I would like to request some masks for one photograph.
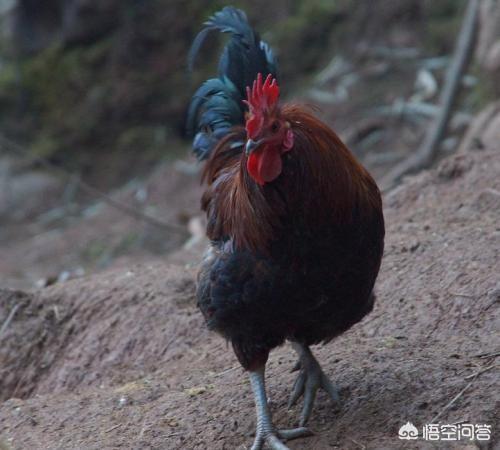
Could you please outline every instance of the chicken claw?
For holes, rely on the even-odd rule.
[[[265,388],[264,367],[250,373],[250,380],[255,399],[257,415],[257,425],[256,436],[253,444],[250,450],[261,450],[265,442],[272,450],[290,450],[280,439],[285,440],[308,436],[312,434],[309,429],[302,427],[284,430],[275,430],[272,423],[271,414],[268,405]]]
[[[291,371],[300,370],[292,390],[288,404],[288,408],[291,408],[302,395],[304,395],[304,403],[300,418],[299,425],[303,428],[307,423],[311,414],[317,391],[320,387],[326,390],[330,397],[335,403],[339,403],[339,395],[337,389],[324,373],[320,365],[308,347],[302,344],[296,343],[291,343],[299,355],[299,363],[295,365]]]
[[[261,450],[265,442],[271,449],[276,450],[290,450],[280,439],[286,440],[309,436],[313,434],[308,429],[304,427],[297,428],[288,430],[280,430],[276,432],[270,432],[265,436],[261,434],[257,434],[254,442],[250,450]]]

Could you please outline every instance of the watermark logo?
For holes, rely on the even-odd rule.
[[[425,424],[422,428],[421,436],[423,440],[430,441],[460,441],[464,440],[471,441],[489,441],[491,438],[492,426],[487,424],[480,424],[461,423],[457,424]],[[415,440],[419,438],[419,429],[410,422],[408,422],[400,427],[398,434],[399,439],[406,440]]]
[[[402,426],[399,430],[398,435],[400,439],[409,440],[414,440],[418,439],[418,434],[419,434],[418,430],[411,422],[407,422],[406,424]]]

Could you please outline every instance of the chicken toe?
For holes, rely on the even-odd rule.
[[[257,416],[257,425],[256,436],[253,444],[250,450],[261,450],[265,442],[269,448],[276,450],[288,450],[288,448],[280,439],[285,440],[294,439],[300,437],[310,436],[312,433],[307,428],[303,427],[292,429],[280,430],[276,430],[272,422],[271,414],[269,408],[266,395],[265,385],[264,366],[257,370],[250,372],[250,380],[255,399]]]
[[[288,404],[290,409],[303,394],[304,402],[299,423],[302,428],[306,425],[310,417],[318,389],[322,388],[328,393],[330,397],[335,403],[339,403],[339,397],[338,390],[324,373],[320,365],[308,347],[302,344],[294,343],[292,345],[299,355],[300,366],[300,371],[294,384]]]

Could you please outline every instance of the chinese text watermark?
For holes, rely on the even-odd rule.
[[[425,440],[430,441],[459,441],[463,440],[474,441],[489,441],[491,438],[492,426],[487,424],[473,424],[469,423],[449,424],[427,424],[423,425],[421,434],[419,429],[410,422],[408,422],[399,429],[398,438],[405,440],[415,440],[421,437]]]

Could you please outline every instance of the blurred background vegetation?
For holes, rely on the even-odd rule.
[[[185,65],[187,51],[202,22],[212,13],[228,2],[218,1],[171,0],[2,0],[2,39],[0,49],[0,130],[7,136],[28,147],[34,154],[43,156],[90,177],[102,187],[115,185],[131,175],[130,170],[145,170],[160,159],[179,155],[187,147],[179,141],[184,137],[184,116],[187,103],[196,84],[213,73],[217,49],[216,38],[210,41],[193,77],[188,76]],[[231,2],[245,10],[264,38],[269,41],[278,54],[285,93],[304,94],[312,84],[314,76],[336,56],[344,59],[348,65],[359,64],[361,60],[381,58],[369,49],[398,47],[408,50],[407,70],[399,68],[412,87],[415,68],[411,58],[412,50],[420,55],[448,55],[452,49],[464,4],[461,0],[420,1],[410,0],[391,0],[363,2],[348,0],[277,0],[273,2],[258,0]],[[373,105],[387,95],[387,89],[381,86],[376,89],[370,88],[365,98],[353,100]],[[405,90],[398,81],[380,77],[374,84],[395,83],[395,91]]]
[[[416,151],[439,112],[439,98],[467,4],[466,0],[236,0],[232,2],[213,0],[0,0],[0,241],[2,277],[26,285],[41,278],[47,280],[107,266],[120,257],[164,256],[186,242],[186,236],[147,223],[113,206],[103,195],[82,185],[81,180],[135,210],[181,227],[189,235],[203,235],[203,225],[199,210],[199,167],[189,159],[189,141],[183,124],[190,97],[201,81],[214,75],[223,37],[213,34],[204,45],[192,75],[187,72],[186,57],[193,38],[209,16],[228,3],[243,8],[262,37],[271,44],[278,58],[283,96],[315,105],[323,119],[333,127],[379,181],[387,171]],[[474,115],[499,94],[500,49],[491,44],[500,40],[500,9],[482,14],[477,48],[465,75],[444,140],[440,141],[439,159],[455,151]],[[494,0],[483,0],[482,5],[493,4]]]

